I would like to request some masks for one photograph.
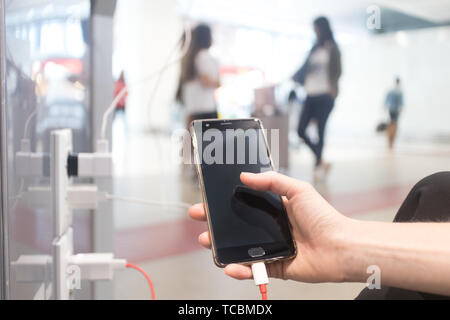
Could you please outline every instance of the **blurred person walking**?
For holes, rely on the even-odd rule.
[[[210,54],[209,49],[212,44],[212,38],[210,26],[204,24],[200,24],[192,31],[192,41],[189,49],[182,61],[178,92],[177,93],[177,99],[185,106],[187,113],[187,125],[194,120],[200,119],[217,118],[217,110],[214,92],[220,86],[219,71],[219,62]]]
[[[124,75],[124,71],[122,71],[120,75],[118,80],[115,83],[115,87],[114,98],[118,96],[126,86],[125,78]],[[115,111],[115,115],[118,113],[124,113],[126,108],[126,102],[128,94],[129,93],[125,93],[118,103]]]
[[[189,131],[189,125],[193,120],[218,118],[218,116],[215,98],[215,90],[220,86],[219,69],[219,63],[211,54],[209,50],[212,44],[212,38],[210,26],[203,24],[199,24],[192,32],[192,40],[188,52],[184,57],[181,64],[181,70],[177,95],[177,99],[186,109],[186,127]],[[190,163],[184,163],[182,172],[186,175],[194,179],[196,178],[195,168],[191,163],[193,163],[192,150],[192,143],[188,145],[183,145],[183,149],[191,148],[190,157]]]
[[[319,17],[314,20],[313,26],[316,36],[316,41],[311,50],[304,64],[293,76],[293,80],[303,86],[307,95],[300,117],[298,128],[298,134],[315,155],[314,181],[318,181],[322,177],[326,176],[330,168],[330,164],[323,161],[322,157],[324,145],[325,130],[328,118],[334,106],[335,100],[338,95],[338,82],[342,72],[341,63],[341,55],[328,20],[326,17]],[[318,131],[318,142],[313,142],[306,132],[308,126],[313,119],[317,123]]]
[[[395,80],[395,84],[393,88],[388,92],[385,101],[385,108],[389,111],[390,122],[387,127],[386,131],[388,139],[389,149],[393,150],[393,146],[396,138],[398,126],[398,119],[402,110],[403,104],[403,93],[401,87],[401,81],[398,76]]]

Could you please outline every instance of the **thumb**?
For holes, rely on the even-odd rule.
[[[305,188],[306,183],[300,181],[295,179],[278,173],[273,171],[258,174],[243,172],[240,177],[242,182],[253,189],[263,191],[270,191],[279,195],[287,197],[288,200],[292,198],[298,192]]]

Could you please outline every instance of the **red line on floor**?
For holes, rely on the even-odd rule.
[[[137,263],[191,252],[201,248],[197,240],[199,234],[207,229],[206,223],[196,222],[187,218],[177,220],[149,225],[136,228],[131,228],[117,231],[115,237],[115,253],[117,257],[125,258],[129,261]],[[399,206],[413,185],[407,186],[390,186],[375,190],[364,191],[348,194],[328,195],[324,197],[341,212],[348,216],[352,216],[366,212]]]
[[[406,186],[389,186],[378,189],[358,192],[347,194],[324,195],[324,198],[331,203],[334,207],[347,216],[352,216],[370,211],[373,211],[391,207],[398,206],[404,200],[411,189],[412,185]]]
[[[197,240],[199,234],[207,230],[207,226],[205,222],[197,222],[187,218],[173,221],[116,231],[115,240],[115,254],[117,257],[124,258],[131,262],[137,263],[141,262],[185,253],[200,249],[201,247]]]

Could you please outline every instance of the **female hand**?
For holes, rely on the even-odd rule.
[[[307,282],[340,282],[345,280],[344,270],[341,259],[339,254],[346,230],[350,230],[351,220],[343,216],[335,209],[309,184],[274,172],[268,172],[259,174],[241,173],[241,181],[246,185],[257,190],[273,192],[282,196],[292,228],[293,237],[297,247],[297,254],[295,258],[288,260],[274,262],[267,265],[268,273],[270,277]],[[252,272],[249,265],[231,264],[225,267],[225,274],[237,279],[247,279],[252,278]],[[206,221],[205,211],[202,203],[192,206],[189,210],[189,215],[196,220]],[[204,231],[199,237],[199,241],[206,249],[211,247],[210,234]]]

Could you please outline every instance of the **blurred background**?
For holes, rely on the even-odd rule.
[[[252,282],[228,279],[213,263],[211,254],[197,243],[198,235],[207,225],[189,220],[185,209],[170,205],[175,202],[194,203],[202,201],[197,181],[191,170],[173,162],[173,133],[185,127],[191,113],[185,103],[176,99],[182,68],[183,47],[196,25],[203,24],[210,26],[212,42],[208,52],[217,66],[218,82],[213,91],[214,103],[221,118],[260,117],[266,127],[280,129],[280,170],[288,175],[314,183],[319,192],[344,214],[357,219],[391,221],[410,188],[421,178],[438,171],[450,170],[450,79],[450,0],[318,0],[314,1],[298,0],[90,0],[1,0],[1,72],[6,84],[1,91],[3,120],[2,127],[2,292],[4,297],[16,299],[51,299],[51,277],[41,283],[21,283],[14,275],[11,265],[22,254],[51,254],[51,226],[50,199],[43,199],[38,206],[22,196],[27,187],[49,185],[49,177],[22,178],[17,172],[14,154],[21,149],[21,140],[28,137],[33,151],[48,152],[51,129],[72,128],[74,152],[91,152],[100,134],[102,115],[125,86],[129,90],[117,107],[106,130],[113,154],[114,178],[96,181],[100,188],[121,196],[160,201],[166,205],[153,206],[115,201],[101,204],[97,210],[79,210],[74,218],[76,252],[110,252],[140,265],[152,276],[158,299],[258,299],[258,293]],[[342,70],[337,97],[327,123],[323,156],[327,163],[326,174],[318,177],[313,154],[298,135],[299,122],[309,92],[292,78],[308,58],[317,38],[312,23],[319,15],[328,17],[340,53]],[[74,299],[148,299],[148,289],[139,274],[121,270],[112,282],[86,283],[74,295]],[[271,299],[353,299],[365,284],[307,284],[273,280],[270,286]],[[393,127],[390,94],[393,90],[402,96],[401,110],[395,122],[395,142],[390,131]],[[311,121],[305,132],[317,141],[317,121]]]

